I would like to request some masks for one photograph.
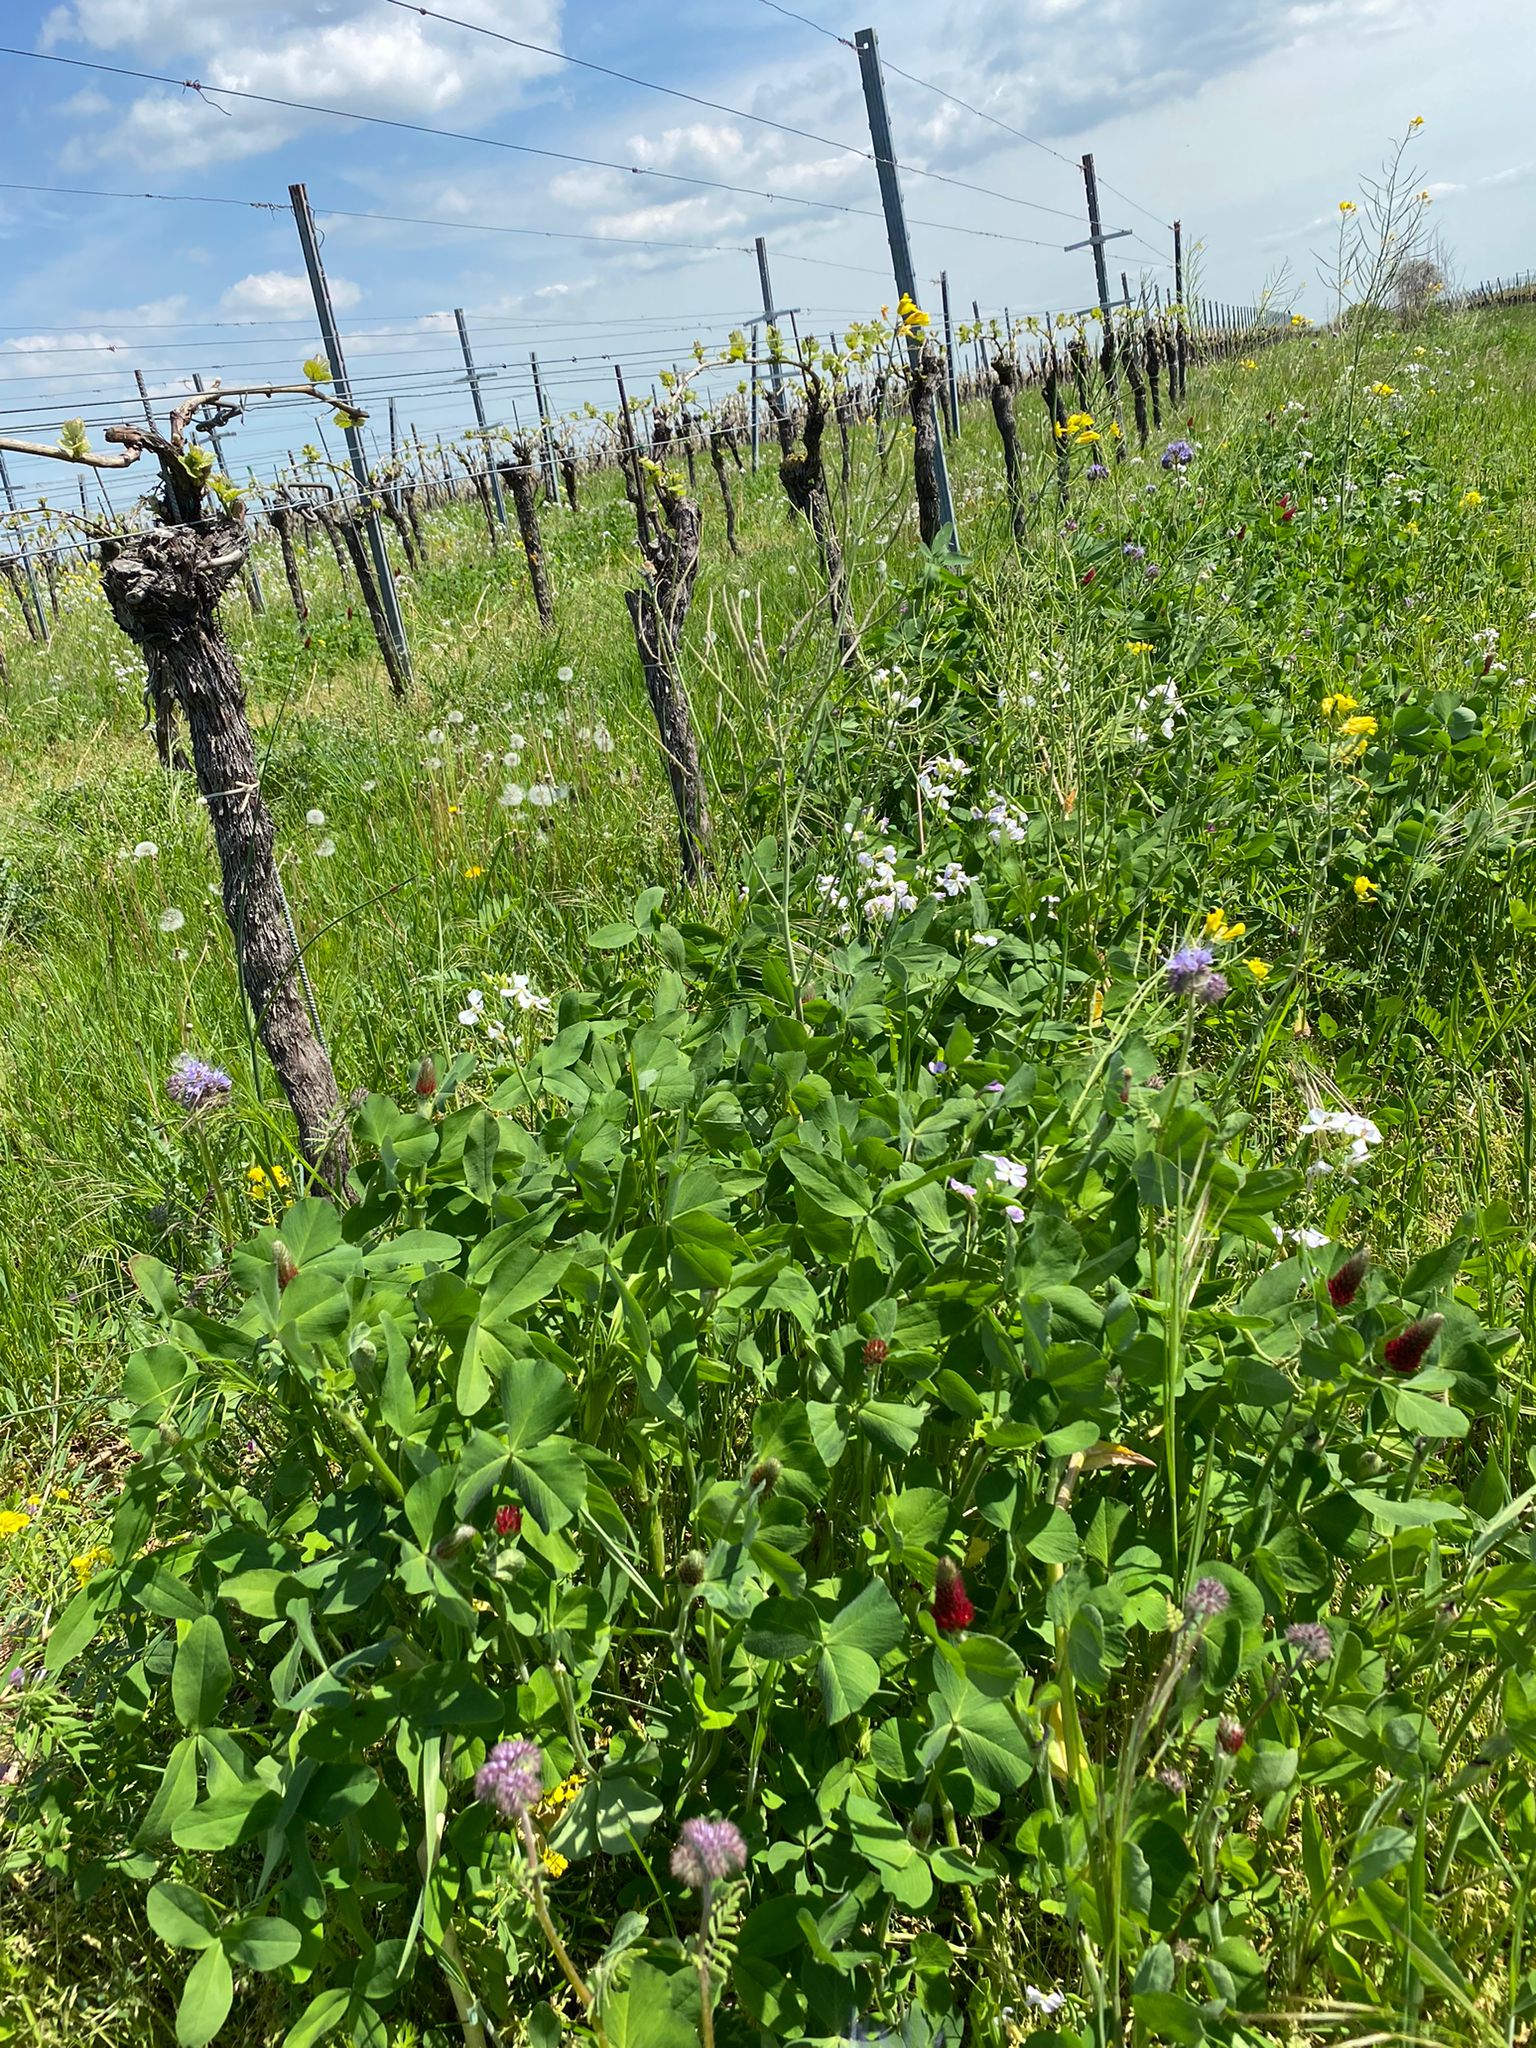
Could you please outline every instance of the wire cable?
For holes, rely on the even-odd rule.
[[[883,220],[884,214],[876,210],[744,186],[538,147],[394,118],[368,114],[162,74],[0,44],[0,54],[169,86],[194,93],[213,106],[209,95],[416,134],[495,148],[506,152],[661,181],[856,217]],[[962,234],[1029,247],[1051,248],[1055,245],[1031,238],[957,224],[915,220],[910,224],[949,234]]]
[[[855,145],[654,81],[431,9],[414,0],[386,0],[386,4],[496,41],[587,70],[712,111],[858,157],[867,163],[879,163],[873,152]],[[905,163],[902,168],[908,175],[925,178],[1007,203],[1066,218],[1076,218],[1057,209],[942,173]]]

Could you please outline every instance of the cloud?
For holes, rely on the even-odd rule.
[[[220,301],[220,311],[234,315],[248,314],[274,316],[303,315],[313,311],[314,302],[307,276],[301,273],[271,270],[247,275],[225,291]],[[331,275],[328,280],[333,307],[343,311],[357,305],[363,296],[357,284],[343,277]]]
[[[182,0],[67,0],[44,24],[45,47],[136,55],[153,68],[202,81],[202,91],[153,91],[132,99],[117,122],[104,125],[98,111],[89,129],[68,139],[73,162],[122,159],[165,171],[266,154],[325,118],[217,97],[217,87],[333,106],[385,118],[457,125],[516,105],[524,89],[560,70],[558,60],[403,12],[375,0],[285,0],[227,0],[191,8]],[[457,15],[558,48],[560,0],[460,0]]]

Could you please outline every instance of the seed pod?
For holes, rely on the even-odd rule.
[[[766,1494],[777,1484],[782,1472],[782,1462],[776,1457],[770,1456],[754,1467],[750,1475],[750,1485],[755,1490],[759,1490]]]
[[[707,1559],[701,1551],[693,1549],[683,1555],[676,1566],[676,1573],[680,1584],[691,1589],[703,1582],[707,1568]]]

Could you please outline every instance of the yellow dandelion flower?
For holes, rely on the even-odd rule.
[[[85,1552],[70,1559],[71,1568],[75,1571],[79,1585],[83,1590],[98,1570],[114,1562],[112,1551],[104,1546],[98,1545]]]
[[[27,1513],[13,1509],[0,1510],[0,1540],[7,1539],[23,1532],[31,1526],[32,1517]]]
[[[1355,715],[1345,720],[1340,729],[1341,733],[1348,738],[1368,738],[1375,735],[1378,729],[1378,722],[1375,717],[1368,715]]]
[[[1357,875],[1352,884],[1354,896],[1361,904],[1374,901],[1379,895],[1379,885],[1364,875]]]
[[[1268,978],[1272,970],[1271,965],[1260,957],[1255,956],[1248,959],[1243,963],[1246,969],[1255,981],[1262,982]]]
[[[1474,488],[1469,488],[1463,494],[1459,502],[1459,508],[1463,510],[1473,510],[1480,506],[1483,501],[1482,494]]]

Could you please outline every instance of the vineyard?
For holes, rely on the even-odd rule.
[[[962,317],[912,272],[883,101],[869,95],[893,286],[820,339],[777,303],[759,241],[763,312],[655,362],[633,336],[607,394],[576,405],[503,422],[462,311],[459,431],[421,435],[353,378],[304,186],[289,191],[318,330],[272,381],[198,379],[0,446],[53,493],[8,525],[0,565],[0,2042],[478,2048],[1364,2043],[1516,2048],[1536,2019],[1536,1574],[1533,1310],[1536,532],[1529,499],[1536,321],[1530,281],[1454,293],[1428,257],[1402,146],[1340,218],[1336,308],[1313,323],[1272,287],[1241,308],[1205,300],[1196,276],[1111,293],[1092,157],[1085,158],[1091,309]],[[269,409],[316,434],[242,483],[223,445]]]

